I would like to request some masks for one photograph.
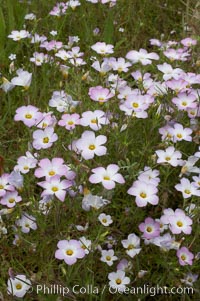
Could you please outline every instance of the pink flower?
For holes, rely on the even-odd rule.
[[[177,106],[178,110],[185,111],[190,108],[194,108],[193,109],[197,107],[197,102],[194,101],[198,98],[193,94],[188,94],[184,92],[182,92],[178,94],[178,96],[172,99],[172,103],[173,103]]]
[[[186,234],[191,234],[192,229],[191,227],[192,223],[192,219],[186,215],[184,211],[180,209],[176,209],[173,215],[170,215],[168,219],[169,221],[170,226],[169,227],[172,233],[175,234],[179,234],[182,232]]]
[[[11,208],[15,206],[17,202],[23,201],[21,200],[23,199],[19,196],[17,191],[12,191],[14,192],[7,192],[2,198],[0,202],[3,205],[5,205],[9,208]]]
[[[179,260],[180,265],[184,266],[185,265],[192,265],[194,257],[193,253],[192,253],[188,250],[189,249],[185,247],[181,247],[177,252],[177,256]]]
[[[183,198],[189,198],[193,195],[200,196],[200,190],[199,190],[191,183],[190,182],[188,179],[184,178],[182,178],[180,182],[180,184],[178,184],[175,186],[176,190],[180,191],[181,193],[182,191]]]
[[[147,65],[152,63],[152,60],[158,60],[159,58],[159,56],[155,53],[148,53],[147,50],[143,49],[138,50],[140,51],[133,50],[129,51],[126,56],[126,58],[132,62],[133,64],[136,63],[140,62],[143,65]]]
[[[111,93],[109,89],[105,88],[104,88],[101,86],[95,86],[97,87],[92,87],[89,89],[89,93],[88,93],[91,99],[95,101],[98,101],[100,103],[106,102],[115,95]]]
[[[14,186],[10,185],[9,180],[10,174],[4,173],[0,178],[0,197],[1,197],[5,195],[7,191],[12,191],[14,190]]]
[[[33,132],[33,147],[38,150],[42,149],[46,149],[51,147],[53,143],[53,142],[57,141],[58,137],[56,133],[54,133],[54,129],[51,127],[47,127],[43,130],[37,130]]]
[[[63,180],[61,181],[59,176],[56,175],[48,179],[48,181],[39,182],[38,185],[45,189],[44,190],[41,195],[42,197],[48,195],[55,195],[60,201],[64,202],[66,193],[67,192],[66,189],[72,186],[72,185],[71,181],[67,180]]]
[[[77,262],[77,258],[81,259],[82,258],[85,256],[85,252],[81,245],[80,241],[74,240],[60,240],[57,245],[58,249],[55,253],[55,258],[56,258],[60,260],[64,260],[66,264],[71,265],[72,265]]]
[[[58,125],[63,126],[68,130],[70,130],[70,131],[74,129],[76,125],[79,125],[80,123],[80,115],[76,113],[72,114],[64,114],[63,113],[62,118],[58,123]]]
[[[173,128],[169,128],[169,134],[173,136],[173,142],[181,141],[183,140],[188,141],[192,141],[192,136],[191,138],[192,130],[189,128],[182,128],[184,127],[180,124],[176,123],[177,124],[174,124]]]
[[[40,167],[35,170],[35,175],[37,178],[46,177],[46,179],[47,179],[53,176],[57,175],[61,177],[61,176],[65,176],[68,180],[73,180],[75,176],[75,173],[72,171],[70,169],[67,165],[64,164],[64,160],[61,158],[53,158],[51,161],[47,158],[45,158],[41,160],[40,161],[38,164]]]
[[[177,68],[173,69],[171,65],[166,63],[161,64],[163,65],[157,65],[158,70],[162,72],[163,74],[164,72],[163,78],[165,81],[170,79],[173,78],[177,80],[182,76],[183,72],[183,70],[179,68]]]
[[[94,155],[101,156],[105,155],[107,151],[107,147],[101,145],[107,142],[107,137],[103,135],[100,135],[96,137],[95,136],[94,132],[90,131],[86,131],[82,134],[81,138],[76,141],[76,146],[79,152],[81,152],[82,157],[86,160],[94,158]]]
[[[173,166],[175,167],[182,164],[182,160],[180,160],[182,156],[182,155],[179,151],[175,151],[175,149],[172,145],[165,149],[167,150],[157,150],[156,153],[158,157],[157,162],[158,163],[168,163]]]
[[[114,46],[110,44],[106,44],[105,42],[97,42],[97,43],[91,46],[91,50],[92,49],[99,54],[104,55],[111,54],[115,51],[113,51]]]
[[[26,152],[26,156],[22,156],[18,158],[17,163],[17,164],[14,168],[15,171],[19,171],[24,174],[28,173],[30,170],[31,169],[35,168],[37,164],[37,160],[30,152]]]
[[[147,239],[151,239],[159,236],[160,234],[160,224],[152,219],[153,218],[147,217],[144,222],[139,225],[139,230],[144,233],[143,234],[142,237]]]
[[[23,106],[17,109],[14,118],[15,121],[22,121],[26,126],[31,127],[35,125],[36,125],[36,121],[40,118],[42,118],[42,114],[43,113],[39,112],[39,109],[31,105],[27,105],[29,106]]]
[[[21,231],[24,233],[29,233],[30,231],[30,229],[35,230],[37,229],[36,218],[34,216],[30,215],[26,214],[28,213],[23,213],[21,218],[17,220],[16,221],[16,225],[20,227],[21,227]]]
[[[119,166],[115,164],[109,164],[106,169],[102,167],[98,167],[94,169],[92,169],[92,171],[94,174],[90,176],[89,181],[92,183],[99,183],[101,182],[104,187],[105,188],[109,190],[113,189],[115,186],[115,182],[122,184],[126,183],[122,175],[118,173],[117,173],[119,169]]]
[[[92,130],[96,131],[102,128],[102,125],[108,124],[109,122],[108,117],[106,117],[105,112],[104,112],[100,110],[95,110],[94,112],[90,111],[87,111],[82,113],[82,117],[80,120],[80,124],[83,126],[89,126]]]
[[[158,197],[156,194],[158,191],[157,187],[155,185],[146,183],[147,182],[140,181],[136,181],[132,184],[134,185],[127,191],[128,194],[136,196],[136,198],[135,200],[138,207],[142,207],[146,206],[148,202],[153,205],[157,205],[158,203],[159,198]]]

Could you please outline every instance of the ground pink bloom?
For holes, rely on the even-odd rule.
[[[124,258],[122,259],[121,259],[117,266],[117,270],[121,270],[125,272],[125,271],[129,270],[132,266],[131,262]]]
[[[47,112],[42,113],[42,114],[41,118],[36,121],[36,125],[38,129],[39,128],[43,129],[47,127],[54,127],[56,125],[57,121],[56,117],[53,114],[52,116],[52,112]]]
[[[10,174],[4,173],[0,178],[0,197],[1,197],[5,195],[7,191],[14,191],[14,187],[12,184],[11,186],[9,180]]]
[[[188,141],[192,141],[192,136],[191,138],[192,130],[193,129],[187,128],[182,128],[184,127],[180,124],[176,123],[172,126],[174,127],[169,128],[169,134],[173,136],[173,142],[181,141],[183,140]]]
[[[194,256],[193,253],[192,253],[188,250],[189,249],[185,247],[181,247],[177,252],[178,253],[176,253],[179,260],[180,265],[184,266],[185,265],[192,265],[193,263]]]
[[[106,143],[107,139],[107,137],[103,135],[100,135],[96,137],[95,136],[94,132],[90,131],[86,131],[82,134],[81,138],[76,141],[76,146],[79,152],[81,153],[82,157],[86,160],[94,158],[94,155],[101,156],[105,155],[107,151],[107,149],[105,146],[101,146]]]
[[[129,69],[128,69],[131,65],[131,63],[127,62],[126,62],[124,58],[120,57],[121,58],[112,58],[109,60],[113,70],[116,71],[120,72],[118,73],[125,72],[125,73],[128,72]]]
[[[32,35],[30,35],[31,39],[30,43],[34,44],[36,43],[40,44],[39,43],[45,42],[43,41],[47,40],[47,37],[43,35],[44,36],[41,36],[36,33]]]
[[[36,66],[40,66],[44,63],[48,62],[49,56],[43,53],[34,52],[33,55],[34,56],[30,58],[30,61],[34,63],[35,63]]]
[[[54,129],[51,127],[47,127],[43,130],[37,130],[33,132],[33,147],[38,150],[43,149],[49,148],[52,146],[53,142],[57,141],[58,137],[56,133],[54,133]]]
[[[79,125],[80,123],[80,115],[76,113],[72,114],[64,114],[63,113],[62,118],[59,122],[58,120],[58,125],[63,126],[68,130],[70,130],[70,131],[74,129],[76,125]]]
[[[123,246],[126,250],[126,253],[132,258],[136,256],[136,255],[140,253],[141,250],[140,245],[140,238],[136,235],[134,233],[130,233],[132,234],[129,234],[127,239],[121,241],[121,242]]]
[[[0,201],[1,204],[4,205],[5,205],[10,208],[14,207],[18,201],[19,202],[22,201],[22,198],[19,196],[17,191],[11,191],[9,192],[8,192],[4,195]]]
[[[105,188],[109,190],[113,189],[115,186],[115,182],[122,184],[126,183],[122,175],[118,173],[117,173],[119,169],[119,166],[115,164],[109,164],[106,169],[102,167],[98,167],[94,169],[92,169],[92,171],[94,174],[90,176],[89,181],[92,183],[99,183],[101,182],[104,187]]]
[[[102,250],[101,252],[101,256],[100,260],[103,262],[104,262],[108,264],[108,266],[112,266],[113,265],[113,261],[117,260],[118,258],[118,257],[114,255],[114,250],[112,249],[108,250]]]
[[[22,121],[26,126],[31,127],[35,125],[38,118],[41,118],[42,114],[43,113],[39,112],[39,109],[31,105],[27,105],[29,106],[23,106],[17,109],[14,118],[15,121]]]
[[[170,48],[168,49],[162,53],[173,62],[175,60],[177,60],[186,61],[188,56],[190,55],[187,51],[183,51],[183,49],[176,49]]]
[[[96,131],[102,128],[102,125],[108,124],[109,122],[108,116],[107,118],[104,111],[99,110],[95,110],[94,112],[90,111],[87,111],[82,113],[82,117],[80,120],[80,125],[85,126],[89,126],[92,130]]]
[[[171,65],[166,63],[161,64],[163,65],[157,65],[158,70],[162,72],[163,74],[164,72],[163,78],[165,81],[170,79],[173,78],[177,80],[182,76],[183,72],[183,70],[179,68],[177,68],[173,69]]]
[[[19,31],[16,30],[12,31],[10,35],[7,36],[12,39],[14,40],[12,41],[20,41],[22,39],[29,37],[29,32],[25,30],[21,30]]]
[[[148,53],[146,49],[140,49],[139,51],[133,50],[129,51],[126,56],[126,58],[132,62],[133,64],[136,63],[140,62],[143,65],[147,65],[152,63],[152,60],[158,60],[159,58],[159,56],[155,53]]]
[[[55,258],[59,259],[60,260],[64,260],[66,264],[71,265],[72,265],[77,262],[77,258],[81,259],[82,258],[85,256],[85,252],[81,245],[80,241],[76,240],[60,240],[57,245],[58,249],[55,253]]]
[[[158,203],[159,198],[158,197],[156,194],[158,191],[157,187],[155,185],[146,183],[147,182],[139,181],[135,181],[132,186],[132,187],[128,189],[127,193],[131,195],[136,196],[136,198],[135,200],[138,207],[143,207],[147,205],[149,203],[153,205],[157,205]]]
[[[121,293],[125,291],[126,289],[126,285],[130,283],[130,278],[125,276],[125,272],[121,270],[117,270],[117,272],[112,272],[108,274],[108,278],[110,281],[109,280],[109,285],[113,290],[114,291]]]
[[[19,298],[23,298],[27,292],[31,287],[31,282],[25,275],[21,274],[16,274],[18,275],[12,276],[10,277],[7,282],[7,292],[10,296],[11,295],[15,296]]]
[[[62,2],[58,2],[53,8],[50,12],[49,14],[55,16],[59,17],[63,15],[65,15],[66,11],[68,7],[68,5],[66,3]]]
[[[197,40],[193,39],[189,37],[187,38],[185,38],[181,40],[181,43],[183,46],[190,47],[197,44]]]
[[[47,181],[39,182],[38,185],[45,189],[44,190],[41,195],[42,197],[48,195],[55,195],[60,201],[64,202],[66,193],[68,188],[72,186],[72,182],[68,180],[60,180],[60,176],[56,175],[48,179]]]
[[[113,51],[114,46],[110,44],[106,44],[105,42],[97,42],[97,43],[91,46],[91,50],[92,49],[99,54],[104,55],[111,54],[115,51]]]
[[[194,94],[188,94],[184,92],[182,92],[178,94],[178,96],[172,99],[172,103],[173,103],[177,106],[178,110],[182,110],[185,111],[189,108],[193,108],[193,109],[197,107],[197,102],[195,102],[197,98]]]
[[[40,45],[41,48],[45,48],[48,51],[54,50],[54,52],[55,52],[61,48],[62,48],[63,44],[63,43],[59,41],[51,40],[50,42],[46,41],[42,42]]]
[[[95,101],[98,101],[100,103],[106,102],[111,98],[115,95],[114,94],[110,92],[110,90],[106,88],[104,88],[101,86],[95,86],[97,87],[92,87],[89,89],[89,93],[88,93],[91,99]]]
[[[46,177],[46,179],[47,179],[56,175],[62,177],[60,176],[64,176],[69,180],[73,180],[75,176],[75,173],[72,171],[70,169],[67,165],[64,164],[64,160],[61,158],[53,158],[51,161],[47,158],[43,158],[45,159],[40,160],[38,164],[39,166],[40,167],[35,170],[35,175],[37,178]]]
[[[149,40],[151,45],[152,45],[160,47],[164,44],[159,40],[157,39],[152,38],[154,39],[151,39]]]
[[[169,228],[173,234],[179,234],[182,232],[186,234],[191,234],[192,230],[192,226],[191,228],[192,223],[192,219],[186,215],[184,211],[180,209],[176,209],[173,215],[170,215],[168,219],[170,226],[169,224]]]
[[[17,164],[14,168],[15,171],[19,171],[24,174],[28,173],[30,170],[31,169],[35,168],[37,164],[37,160],[38,161],[31,153],[27,151],[26,154],[26,156],[22,156],[18,158],[17,163]]]
[[[24,71],[23,69],[19,69],[15,72],[17,73],[17,77],[15,77],[11,80],[11,84],[15,85],[16,86],[20,86],[24,87],[25,90],[29,90],[28,89],[31,83],[32,79],[32,73],[27,72],[29,71]]]
[[[178,184],[175,186],[176,190],[180,191],[181,193],[182,191],[183,198],[189,198],[194,195],[196,196],[200,196],[200,190],[199,190],[191,183],[190,182],[188,179],[184,178],[182,178],[180,182],[180,184]]]
[[[176,93],[184,92],[188,90],[188,82],[185,80],[181,78],[179,79],[172,79],[166,82],[167,87],[168,87]]]
[[[101,75],[105,75],[106,73],[112,69],[112,68],[109,63],[109,60],[106,58],[104,58],[103,63],[102,61],[101,65],[99,61],[94,61],[92,65],[90,66],[93,67],[96,71],[100,72]]]
[[[165,213],[161,216],[160,221],[161,222],[166,225],[170,224],[169,223],[169,217],[174,215],[174,213],[175,213],[173,209],[169,208],[165,209],[164,209],[163,213]]]
[[[158,163],[168,163],[174,167],[182,164],[182,160],[180,160],[182,156],[182,155],[178,150],[177,152],[173,146],[169,146],[166,150],[157,150],[156,153],[158,157],[157,162]]]
[[[101,223],[103,225],[107,227],[108,226],[113,223],[113,221],[110,215],[106,215],[105,213],[101,213],[98,217],[98,219]]]
[[[21,218],[17,220],[16,221],[16,225],[20,227],[21,227],[21,231],[24,233],[29,233],[30,231],[30,229],[35,230],[37,229],[36,218],[31,215],[26,214],[28,213],[23,213]]]
[[[139,173],[138,180],[144,182],[146,182],[148,184],[154,184],[152,185],[156,186],[158,185],[160,181],[159,174],[159,170],[155,169],[154,170],[147,166],[145,166],[144,169],[144,171],[140,171]]]
[[[151,239],[159,236],[160,234],[160,225],[159,223],[154,221],[154,219],[147,217],[144,222],[139,225],[139,230],[144,233],[143,234],[142,237],[147,239]]]

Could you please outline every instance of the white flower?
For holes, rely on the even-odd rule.
[[[101,255],[102,255],[100,259],[101,261],[106,263],[110,266],[114,265],[113,264],[113,260],[114,261],[118,259],[115,255],[114,257],[114,250],[112,249],[108,250],[103,250],[101,251]]]
[[[126,250],[126,253],[132,258],[136,255],[140,253],[141,250],[140,245],[140,238],[133,233],[128,235],[128,239],[124,240],[121,241],[123,246]]]
[[[7,291],[9,295],[12,295],[20,298],[24,297],[24,296],[31,286],[31,281],[28,279],[27,279],[25,275],[20,274],[18,275],[17,275],[13,278],[9,278],[7,284]]]
[[[32,73],[27,72],[29,71],[25,71],[22,69],[18,69],[17,72],[16,72],[18,76],[13,78],[11,81],[12,84],[16,86],[22,86],[26,89],[28,89],[31,83],[32,77]]]
[[[117,289],[119,292],[123,292],[125,290],[126,286],[126,285],[130,283],[130,278],[125,276],[125,272],[121,270],[116,271],[118,272],[113,272],[108,274],[108,279],[110,280],[109,282],[109,286],[114,289]]]
[[[26,20],[35,20],[36,19],[36,15],[32,13],[28,14],[26,14],[24,18]]]
[[[111,216],[109,215],[104,214],[106,213],[101,213],[98,217],[98,219],[101,223],[102,225],[107,226],[108,226],[113,222]]]
[[[81,242],[81,247],[85,252],[85,254],[89,254],[89,253],[91,249],[91,240],[89,240],[87,239],[83,236],[79,238],[80,244]]]

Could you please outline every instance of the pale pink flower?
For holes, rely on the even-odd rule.
[[[29,106],[25,106],[19,107],[16,111],[16,115],[15,113],[14,120],[17,121],[22,121],[26,126],[31,127],[35,125],[36,125],[37,120],[42,117],[42,113],[38,111],[40,110],[39,109],[31,105],[27,105]]]
[[[182,92],[178,94],[178,96],[172,99],[172,103],[173,103],[177,106],[178,110],[185,111],[190,108],[190,109],[192,108],[193,109],[197,107],[197,103],[196,101],[197,97],[193,94],[188,94],[184,92]]]
[[[158,163],[167,163],[175,167],[182,164],[182,160],[181,159],[182,155],[178,150],[177,152],[173,146],[169,146],[166,150],[157,150],[156,153],[158,157],[157,162]]]
[[[181,247],[177,252],[177,256],[179,260],[180,265],[183,266],[188,265],[192,265],[193,263],[194,256],[193,253],[192,253],[188,250],[189,249],[185,247]]]
[[[88,93],[91,99],[95,101],[99,101],[97,102],[102,103],[109,101],[108,100],[114,96],[114,94],[110,92],[110,90],[106,88],[104,88],[101,86],[95,86],[97,87],[92,87],[89,89],[89,93]]]
[[[159,56],[155,53],[148,53],[146,49],[140,49],[139,51],[133,50],[129,51],[126,56],[126,58],[132,62],[134,64],[139,62],[143,65],[147,65],[152,63],[152,60],[158,60],[159,58]]]
[[[102,128],[102,125],[108,124],[109,123],[109,119],[108,118],[103,111],[99,110],[94,110],[96,111],[87,111],[82,113],[82,117],[80,120],[80,125],[85,126],[89,126],[92,130],[96,131]]]
[[[170,226],[169,224],[169,228],[173,234],[179,234],[182,232],[189,235],[192,231],[192,226],[191,228],[192,223],[192,219],[186,215],[184,211],[180,209],[176,209],[173,215],[170,215],[168,219]]]
[[[22,201],[22,200],[21,196],[19,196],[17,191],[9,191],[11,192],[7,192],[1,199],[0,202],[2,205],[6,205],[9,208],[11,208],[15,206],[18,202]]]
[[[60,201],[64,202],[66,194],[68,188],[72,186],[72,182],[68,180],[61,180],[59,176],[57,175],[55,175],[47,180],[42,182],[39,182],[38,185],[45,189],[44,190],[41,195],[42,197],[48,195],[55,195]]]
[[[98,167],[94,169],[92,169],[93,175],[90,176],[89,181],[92,183],[102,183],[103,187],[109,190],[113,189],[115,186],[115,182],[122,184],[126,183],[122,175],[118,173],[119,167],[118,165],[114,164],[109,164],[106,169],[103,167]]]
[[[64,260],[66,264],[71,265],[72,265],[77,262],[77,259],[80,259],[84,257],[85,256],[85,252],[81,245],[80,241],[71,239],[73,240],[62,240],[58,242],[57,246],[58,248],[55,253],[55,258],[59,259],[60,260]]]
[[[70,131],[74,129],[75,127],[77,127],[75,126],[80,124],[80,115],[76,113],[72,114],[64,114],[63,113],[62,118],[59,122],[58,120],[58,125],[63,126],[68,130]]]
[[[183,198],[189,198],[194,195],[196,196],[200,196],[200,190],[197,189],[188,179],[184,178],[182,178],[180,182],[180,184],[175,185],[176,190],[180,191],[181,193],[182,191]]]
[[[147,239],[151,239],[159,236],[160,234],[160,226],[158,222],[154,221],[151,217],[147,217],[144,222],[139,225],[139,230],[144,233],[143,234],[142,237]]]
[[[12,39],[14,40],[12,41],[20,41],[22,39],[29,37],[29,32],[25,30],[19,30],[21,31],[13,30],[10,35],[7,36]]]
[[[117,260],[118,258],[118,257],[114,255],[114,250],[112,249],[108,250],[102,250],[101,252],[101,256],[100,260],[103,262],[104,262],[108,264],[108,266],[112,266],[113,265],[113,261]]]
[[[54,142],[58,140],[58,137],[56,133],[54,133],[54,129],[51,127],[47,127],[43,130],[37,130],[33,132],[33,147],[38,150],[43,149],[50,148],[53,144]]]
[[[78,150],[81,154],[84,159],[86,160],[94,158],[94,155],[101,156],[105,155],[107,151],[107,148],[102,144],[105,144],[107,140],[107,137],[103,135],[100,135],[96,137],[95,136],[94,132],[90,131],[86,131],[82,134],[81,138],[76,141],[76,146]]]
[[[97,42],[97,43],[91,46],[91,50],[92,49],[99,54],[104,55],[111,54],[115,51],[113,51],[114,46],[110,44],[106,44],[105,42]]]

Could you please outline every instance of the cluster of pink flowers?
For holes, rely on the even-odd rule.
[[[49,65],[63,76],[59,84],[60,90],[51,89],[46,112],[42,112],[39,108],[29,103],[16,109],[14,120],[26,126],[31,138],[26,153],[18,157],[11,173],[2,173],[0,177],[0,215],[11,213],[15,206],[21,209],[13,225],[15,238],[13,244],[17,247],[21,235],[30,235],[34,231],[41,231],[37,222],[37,214],[48,216],[58,199],[64,207],[72,197],[75,204],[73,213],[79,208],[81,213],[73,217],[75,221],[84,212],[80,221],[85,218],[84,225],[73,224],[68,227],[74,229],[72,236],[96,226],[86,219],[87,214],[95,219],[100,233],[94,242],[86,236],[74,239],[70,236],[65,239],[59,238],[66,229],[56,234],[57,248],[54,253],[57,260],[63,260],[68,265],[78,264],[79,259],[87,261],[87,254],[96,252],[100,261],[109,269],[116,265],[116,271],[108,273],[109,286],[123,293],[131,281],[131,271],[135,258],[140,258],[150,243],[164,251],[175,250],[174,257],[168,259],[181,266],[192,265],[198,258],[191,242],[191,237],[199,208],[198,199],[200,195],[200,169],[198,165],[200,157],[199,136],[198,119],[200,115],[199,102],[199,90],[196,85],[200,83],[200,75],[190,72],[186,72],[181,68],[191,55],[191,47],[195,46],[196,40],[189,38],[184,39],[179,42],[172,41],[167,43],[152,38],[150,44],[159,48],[159,55],[155,52],[149,52],[145,49],[131,50],[123,57],[114,57],[114,45],[99,41],[89,47],[90,59],[85,59],[86,55],[77,44],[80,37],[70,36],[68,42],[48,39],[36,33],[32,35],[26,30],[14,30],[8,37],[14,41],[26,39],[44,52],[35,51],[35,46],[30,58],[32,69],[31,73],[22,69],[16,69],[16,75],[9,81],[5,78],[1,87],[7,93],[14,88],[23,87],[22,93],[29,93],[36,68],[43,68],[43,64]],[[22,298],[32,284],[24,275],[20,274],[8,281],[8,293]],[[136,223],[133,216],[133,223],[124,234],[120,228],[115,232],[115,226],[120,227],[120,223],[114,209],[124,203],[127,205],[124,212],[120,212],[121,216],[141,212]],[[49,14],[57,18],[81,6],[81,2],[77,0],[57,3]],[[86,93],[82,94],[74,90],[71,97],[68,93],[68,83],[66,79],[70,73],[82,76],[82,84],[86,83]],[[33,201],[24,199],[26,194],[21,188],[30,189],[23,184],[29,177],[35,185],[34,196],[38,198],[38,204],[33,206]],[[141,141],[146,140],[145,149],[138,149],[134,131],[138,131],[137,126],[140,122],[145,129],[141,134]],[[107,4],[111,7],[116,4],[117,0],[88,0],[86,2]],[[158,142],[153,149],[148,149],[148,141],[156,136]],[[158,121],[145,128],[146,122],[153,118]],[[136,278],[144,277],[147,271],[140,270]],[[167,188],[170,177],[175,184],[171,187]],[[192,274],[192,283],[197,280],[198,275]],[[181,282],[188,282],[189,273]],[[141,156],[142,160],[134,161]],[[56,32],[50,34],[57,36]],[[149,72],[145,72],[146,66]],[[191,150],[187,153],[191,144]]]

